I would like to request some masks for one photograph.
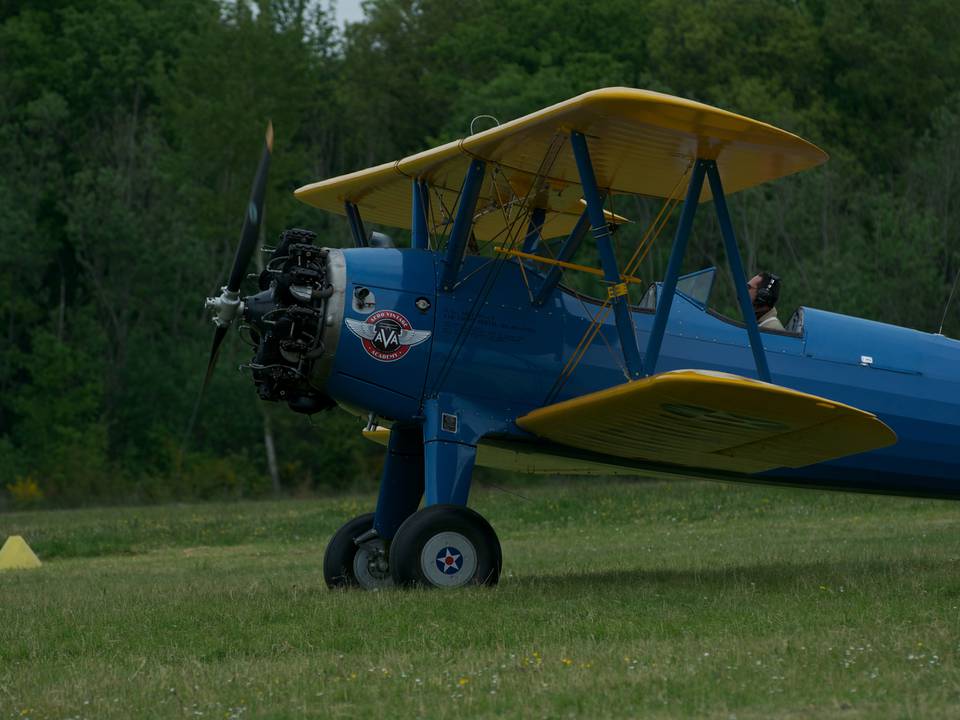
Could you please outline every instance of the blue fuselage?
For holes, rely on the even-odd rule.
[[[413,329],[431,331],[430,340],[410,347],[399,359],[385,361],[371,354],[359,337],[342,328],[327,392],[338,402],[402,422],[420,419],[425,398],[441,395],[454,398],[481,437],[490,435],[536,441],[515,425],[514,419],[538,407],[626,382],[620,345],[611,315],[562,389],[551,397],[555,382],[601,305],[558,287],[541,307],[532,305],[528,288],[543,277],[527,267],[524,274],[516,262],[495,262],[483,257],[467,257],[459,276],[463,279],[453,292],[437,292],[440,256],[424,250],[357,248],[343,251],[346,267],[344,319],[363,320],[372,312],[391,309],[406,318]],[[752,478],[758,481],[820,486],[863,491],[960,498],[960,342],[940,336],[856,318],[804,308],[802,327],[794,334],[761,333],[773,383],[848,404],[876,414],[897,433],[898,443],[887,448],[798,469],[780,469]],[[711,311],[680,292],[673,303],[656,372],[687,368],[716,370],[754,378],[758,376],[745,327]],[[632,314],[641,351],[649,337],[655,311],[634,308]],[[376,305],[359,310],[349,302],[356,287],[372,291]]]

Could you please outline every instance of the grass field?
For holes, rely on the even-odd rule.
[[[960,716],[960,504],[705,483],[620,483],[586,480],[522,487],[526,499],[479,487],[471,502],[497,528],[505,553],[504,577],[497,590],[332,592],[324,587],[321,564],[326,539],[344,520],[372,507],[373,496],[318,500],[0,514],[0,535],[23,534],[46,564],[38,570],[0,572],[0,718],[492,717],[931,718]]]

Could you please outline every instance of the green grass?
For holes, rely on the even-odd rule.
[[[504,545],[505,573],[497,590],[332,592],[324,587],[321,564],[325,541],[341,522],[371,507],[374,497],[0,515],[0,535],[23,534],[45,563],[39,570],[0,573],[0,718],[257,717],[622,717],[799,718],[950,717],[960,713],[960,504],[704,483],[627,484],[587,480],[522,488],[529,501],[480,487],[471,504],[492,521]]]

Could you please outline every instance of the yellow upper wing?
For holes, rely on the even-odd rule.
[[[554,237],[569,232],[582,210],[579,179],[568,136],[574,129],[586,135],[599,186],[614,193],[668,197],[693,160],[699,157],[717,160],[727,194],[822,164],[828,158],[824,151],[797,136],[767,124],[708,105],[655,92],[626,88],[609,88],[592,91],[480,133],[396,161],[301,187],[295,193],[300,200],[327,211],[343,214],[346,200],[358,204],[365,219],[394,227],[411,227],[411,178],[423,178],[431,184],[431,226],[442,229],[450,219],[467,166],[474,157],[490,162],[480,193],[474,231],[479,239],[489,239],[513,229],[523,207],[542,207],[548,211],[543,237]],[[705,186],[701,200],[709,199],[709,188]]]
[[[516,420],[519,426],[541,437],[568,446],[615,457],[723,471],[754,473],[781,467],[799,467],[895,444],[896,434],[872,414],[853,407],[775,385],[723,373],[685,370],[664,373],[538,409]]]

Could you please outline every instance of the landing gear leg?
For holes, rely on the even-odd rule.
[[[495,585],[498,581],[502,565],[501,547],[493,529],[483,517],[466,506],[476,454],[476,438],[471,436],[467,428],[461,428],[459,418],[453,413],[443,412],[436,401],[426,403],[426,422],[424,428],[424,470],[426,507],[408,517],[397,530],[390,545],[390,568],[394,583],[403,586],[417,585],[425,587],[458,587],[471,584]]]
[[[344,525],[332,538],[325,553],[324,574],[329,588],[359,586],[365,589],[378,589],[391,586],[393,582],[389,569],[389,543],[402,523],[416,511],[423,493],[424,473],[422,431],[420,426],[397,426],[391,431],[376,512],[360,516]]]
[[[388,542],[393,538],[397,530],[406,519],[417,510],[424,492],[424,454],[422,425],[394,425],[389,436],[388,451],[382,476],[373,527],[380,538]]]

